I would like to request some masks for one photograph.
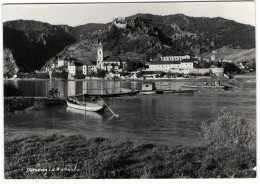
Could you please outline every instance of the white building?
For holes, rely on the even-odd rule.
[[[194,60],[192,59],[184,59],[180,61],[159,61],[151,62],[149,65],[149,71],[160,71],[167,72],[171,69],[193,69],[194,65]]]
[[[210,61],[215,61],[216,59],[215,54],[212,54],[210,57]]]
[[[61,67],[65,65],[65,63],[64,59],[58,59],[57,66],[57,67]]]
[[[71,61],[69,62],[68,63],[68,73],[72,76],[73,76],[79,71],[83,71],[81,72],[85,75],[88,75],[93,72],[96,72],[96,67],[95,65],[91,63],[87,64],[83,64],[79,62],[75,61]]]

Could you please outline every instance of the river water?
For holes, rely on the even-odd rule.
[[[22,131],[26,130],[30,131],[39,130],[53,130],[65,134],[80,134],[89,136],[116,137],[129,140],[139,140],[170,145],[182,144],[187,145],[200,144],[202,141],[200,134],[200,125],[202,121],[215,119],[220,109],[224,107],[239,114],[244,116],[252,121],[256,121],[256,85],[255,80],[245,79],[234,80],[232,84],[240,88],[227,90],[219,89],[206,89],[194,94],[166,94],[141,96],[141,95],[125,97],[111,98],[105,99],[116,114],[119,114],[119,118],[113,118],[108,108],[103,113],[86,112],[70,108],[65,105],[54,106],[42,111],[29,111],[5,113],[4,118],[4,126],[7,131]],[[55,85],[59,90],[62,96],[67,96],[89,92],[93,92],[93,90],[106,89],[111,92],[115,92],[119,87],[137,89],[139,90],[142,82],[130,81],[72,81],[26,80],[9,80],[4,83],[13,83],[23,91],[24,96],[46,96],[48,90]],[[187,82],[168,82],[156,82],[156,87],[160,89],[180,89],[182,84],[195,84]]]

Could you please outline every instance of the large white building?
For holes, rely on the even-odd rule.
[[[82,71],[82,72],[84,75],[88,75],[92,73],[92,72],[96,72],[96,67],[95,65],[91,63],[87,64],[84,64],[80,62],[76,61],[69,61],[68,64],[68,72],[70,76],[74,76],[77,72]]]
[[[178,58],[178,60],[165,61],[166,60],[151,62],[149,65],[149,71],[160,71],[167,72],[171,70],[172,69],[178,69],[182,70],[193,69],[194,67],[194,59],[185,59],[179,60],[181,58]],[[173,58],[176,56],[168,56]],[[169,59],[171,59],[170,57]]]

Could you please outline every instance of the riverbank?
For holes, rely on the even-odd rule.
[[[164,81],[182,82],[206,82],[215,81],[216,79],[212,77],[207,77],[201,76],[203,77],[196,77],[186,78],[182,77],[172,78],[149,78],[143,79],[144,78],[131,79],[122,79],[110,80],[101,78],[85,79],[56,79],[54,80],[61,81],[134,81],[138,82],[149,81],[159,81],[157,82]],[[41,81],[49,81],[52,79],[45,79],[29,78],[25,79],[15,78],[12,78],[8,79],[3,79],[7,81],[9,80],[13,81],[18,80]],[[220,79],[223,80],[227,81],[229,79],[224,78]],[[219,78],[216,80],[220,80]]]
[[[128,141],[112,138],[110,139],[98,137],[89,137],[78,135],[68,136],[60,135],[54,132],[46,131],[37,131],[33,133],[23,132],[17,133],[5,132],[5,178],[21,179],[50,178],[133,178],[234,178],[249,178],[256,177],[256,173],[253,169],[256,164],[256,154],[254,150],[244,147],[222,147],[216,148],[208,146],[203,147],[169,146],[155,144],[145,143],[139,140],[133,141]]]
[[[248,73],[240,74],[234,76],[234,79],[256,79],[256,72],[252,72]]]
[[[48,106],[57,105],[61,105],[66,104],[66,100],[62,98],[52,98],[40,97],[36,98],[34,96],[33,98],[29,97],[5,97],[4,100],[4,110],[10,112],[17,111],[21,111],[26,109],[31,110],[42,110],[48,107]]]

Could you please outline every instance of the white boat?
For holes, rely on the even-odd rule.
[[[102,101],[97,99],[98,98],[91,98],[85,99],[82,101],[79,100],[74,97],[68,97],[66,101],[68,106],[69,107],[86,111],[90,111],[94,112],[101,111],[103,110],[105,106],[103,102]]]

